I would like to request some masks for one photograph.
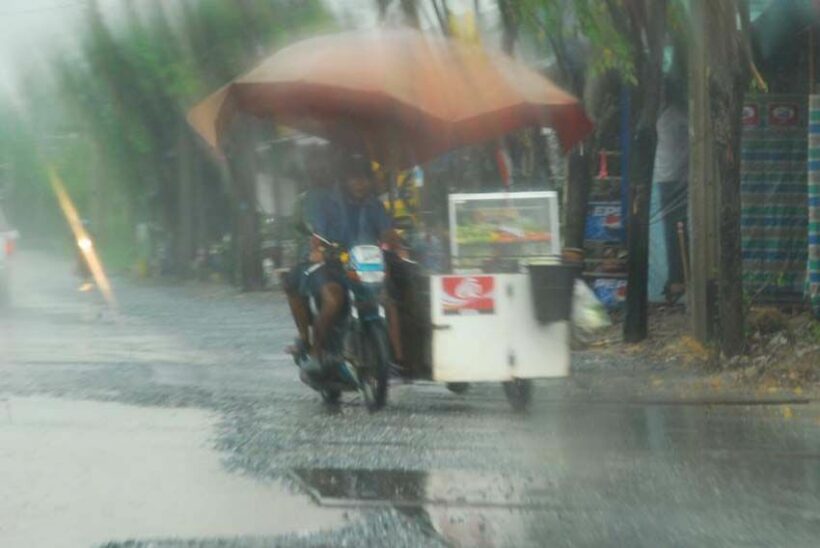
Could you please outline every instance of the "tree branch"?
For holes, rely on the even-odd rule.
[[[443,33],[447,36],[450,36],[449,17],[449,8],[445,0],[443,0],[443,5],[440,6],[437,0],[430,0],[434,10],[435,14]]]
[[[387,13],[387,9],[389,5],[391,0],[374,0],[379,14],[379,19],[383,22],[386,17]]]
[[[768,92],[768,85],[757,68],[751,46],[751,26],[749,5],[747,0],[736,0],[737,9],[740,21],[740,34],[739,39],[741,42],[741,49],[745,58],[745,63],[757,87],[764,92]]]
[[[509,54],[512,54],[514,50],[519,28],[519,16],[518,9],[512,0],[498,0],[498,6],[500,11],[503,28],[502,46],[504,51]]]
[[[419,19],[418,8],[416,0],[400,0],[400,4],[403,12],[410,25],[415,28],[419,28],[420,24]]]

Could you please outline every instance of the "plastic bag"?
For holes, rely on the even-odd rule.
[[[611,321],[607,312],[604,306],[598,299],[593,291],[582,280],[576,280],[574,288],[572,316],[572,324],[574,328],[586,334],[591,334],[596,331],[602,329],[611,325]]]

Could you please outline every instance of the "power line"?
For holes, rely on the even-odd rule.
[[[35,8],[13,11],[0,11],[0,16],[12,16],[32,14],[59,10],[83,6],[88,6],[88,0],[83,0],[79,1],[71,2],[49,6],[44,6],[39,8]]]

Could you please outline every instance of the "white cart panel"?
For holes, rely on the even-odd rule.
[[[529,276],[525,274],[476,275],[431,276],[431,312],[435,327],[433,335],[433,379],[442,382],[499,382],[519,378],[543,378],[568,376],[569,371],[569,329],[567,321],[543,326],[536,321],[532,305]]]

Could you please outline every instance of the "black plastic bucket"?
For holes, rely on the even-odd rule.
[[[535,316],[538,322],[543,325],[570,320],[571,316],[575,280],[579,277],[582,271],[582,265],[557,264],[553,265],[529,265],[530,283]]]

